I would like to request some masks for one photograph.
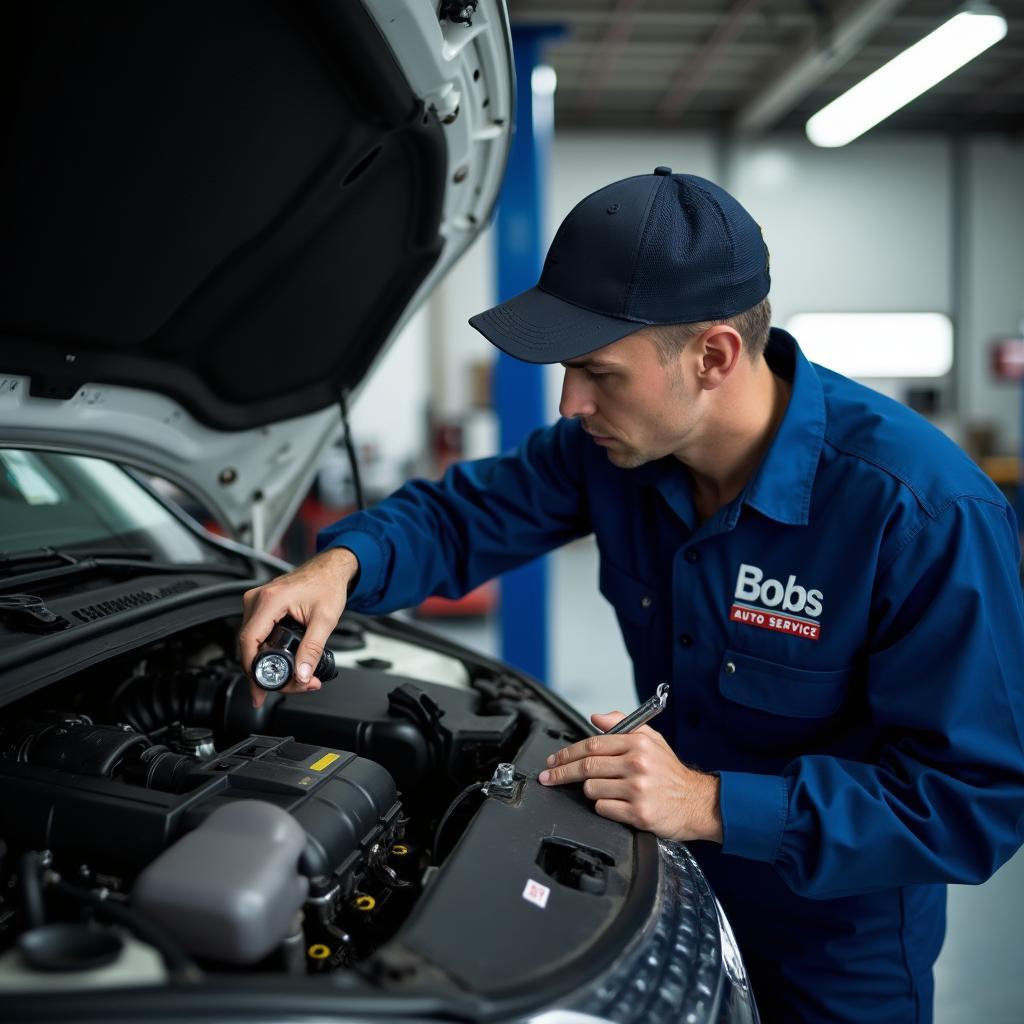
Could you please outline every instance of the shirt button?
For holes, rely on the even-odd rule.
[[[700,555],[696,548],[690,548],[685,551],[684,557],[691,564],[699,561]]]
[[[641,607],[646,608],[650,607],[652,604],[652,597],[644,595],[640,601]]]
[[[688,712],[686,715],[686,721],[689,726],[696,727],[700,724],[700,715],[696,712]]]
[[[693,638],[690,634],[684,633],[679,636],[680,643],[685,647],[690,647],[693,643]]]
[[[736,666],[734,662],[730,661],[725,663],[724,667],[724,671],[728,674],[734,674],[736,671]]]

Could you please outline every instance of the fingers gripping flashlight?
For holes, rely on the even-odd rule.
[[[284,617],[274,628],[266,639],[260,644],[259,651],[252,665],[252,674],[258,686],[269,691],[280,690],[292,680],[295,670],[295,659],[305,631],[303,625],[290,617]],[[338,675],[333,654],[326,648],[313,673],[323,683]]]

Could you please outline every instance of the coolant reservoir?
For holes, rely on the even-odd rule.
[[[112,941],[115,948],[108,962],[95,967],[96,958],[84,954],[77,965],[72,948],[66,946],[60,963],[54,961],[44,968],[37,958],[26,957],[20,948],[12,949],[0,956],[0,993],[81,990],[130,986],[161,985],[169,979],[162,957],[157,950],[118,928],[96,929],[96,934]],[[34,935],[30,932],[21,938],[30,940]],[[89,930],[83,924],[69,927]],[[40,932],[55,926],[45,926],[35,931]],[[38,965],[32,966],[33,958]]]

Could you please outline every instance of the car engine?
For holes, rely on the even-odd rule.
[[[166,963],[310,973],[352,966],[373,953],[406,919],[469,817],[473,802],[452,800],[475,790],[538,729],[559,740],[558,718],[512,675],[454,664],[466,678],[439,682],[403,676],[354,619],[347,618],[331,640],[340,665],[337,678],[317,692],[299,695],[270,693],[261,709],[253,709],[247,679],[233,658],[235,623],[213,623],[106,661],[3,709],[0,733],[0,981],[4,970],[2,951],[29,933],[50,932],[33,952],[42,964],[81,957],[83,970],[102,955],[67,923],[86,917],[118,924],[162,953]]]

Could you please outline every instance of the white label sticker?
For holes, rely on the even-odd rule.
[[[527,883],[522,894],[524,899],[532,903],[541,908],[545,908],[551,891],[549,887],[545,886],[534,880],[530,879]]]

